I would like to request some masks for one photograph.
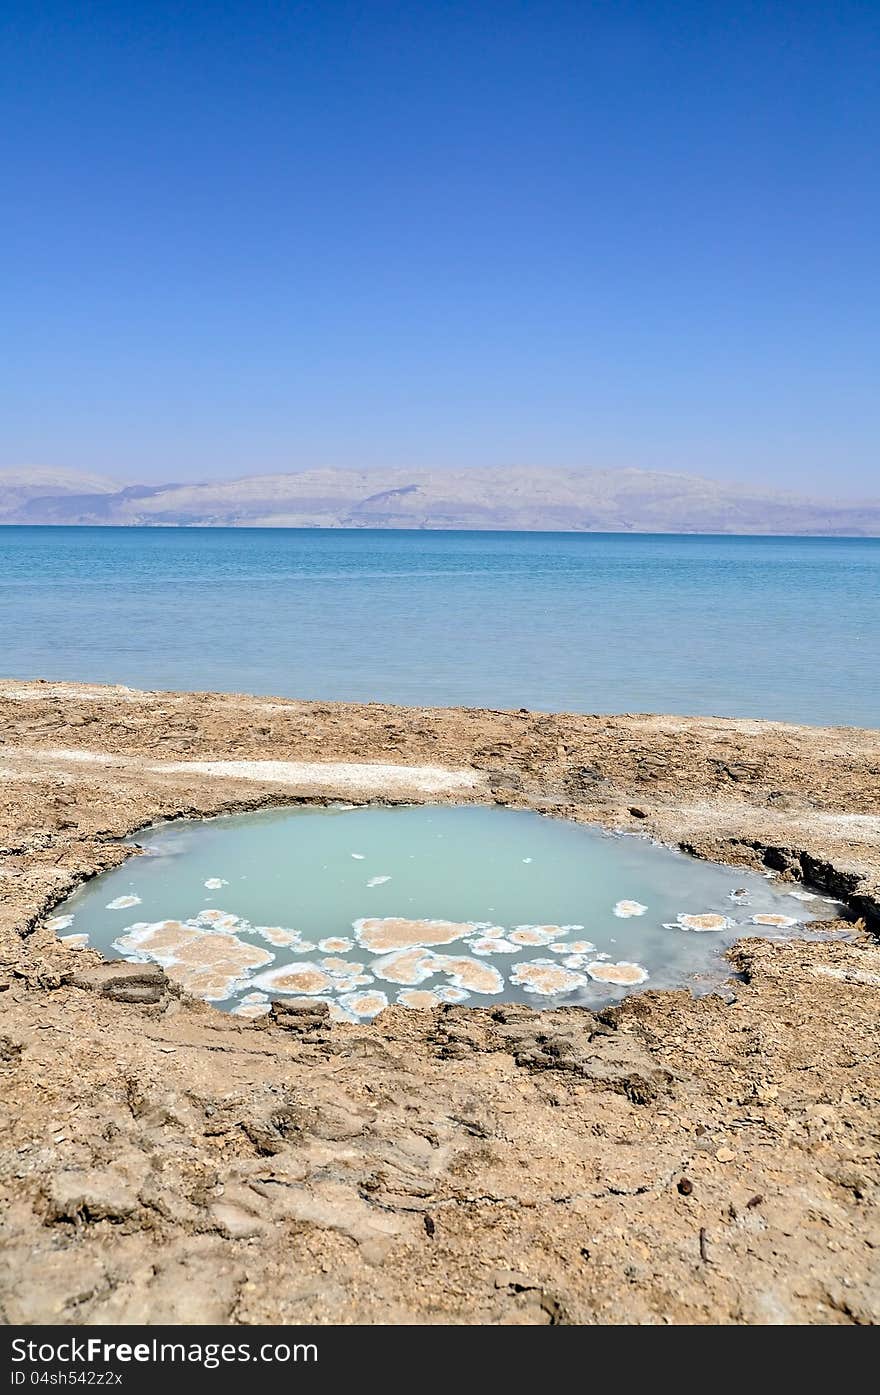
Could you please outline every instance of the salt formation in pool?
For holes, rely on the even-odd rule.
[[[49,923],[72,949],[87,943],[109,956],[161,964],[186,990],[246,1018],[265,1014],[272,999],[293,996],[327,1001],[335,1018],[366,1021],[391,1003],[419,1009],[450,1001],[485,1006],[504,1001],[599,1006],[636,989],[689,986],[696,992],[708,991],[730,976],[722,949],[743,935],[809,934],[808,922],[837,914],[837,903],[762,876],[693,859],[636,837],[610,834],[522,811],[477,807],[420,806],[281,810],[160,826],[136,838],[147,853],[96,879],[73,896]]]

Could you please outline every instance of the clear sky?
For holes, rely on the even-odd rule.
[[[842,495],[879,494],[880,3],[755,0],[498,0],[320,0],[316,3],[6,0],[0,9],[2,140],[0,466],[58,465],[147,480],[191,479],[314,466],[628,465],[689,471]]]

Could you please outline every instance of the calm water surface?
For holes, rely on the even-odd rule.
[[[818,724],[880,725],[880,540],[296,530],[0,528],[0,670],[4,675],[115,682],[147,688],[214,689],[316,698],[584,711],[647,711],[763,717]]]

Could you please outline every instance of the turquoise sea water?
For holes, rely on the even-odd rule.
[[[697,992],[711,990],[731,974],[722,950],[743,935],[808,934],[807,922],[837,915],[837,904],[756,873],[700,861],[634,836],[611,835],[531,812],[472,807],[285,809],[158,827],[132,840],[150,853],[84,885],[58,910],[57,934],[87,935],[90,945],[112,955],[159,961],[196,994],[250,1015],[249,996],[323,996],[357,1017],[370,1017],[388,1002],[426,1006],[413,989],[483,1006],[513,1000],[542,1005],[569,1002],[598,1006],[635,989],[687,986]],[[713,916],[713,929],[679,923],[678,916]],[[781,918],[781,924],[752,923],[761,914]]]
[[[316,698],[605,712],[646,711],[762,717],[818,724],[880,726],[880,539],[847,539],[301,530],[0,528],[0,671],[4,676],[103,681],[153,688],[209,689]]]

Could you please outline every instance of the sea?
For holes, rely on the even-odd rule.
[[[155,689],[231,691],[312,699],[601,713],[647,712],[763,718],[816,725],[880,726],[880,539],[364,530],[34,527],[0,527],[0,675],[7,678],[92,681]]]

